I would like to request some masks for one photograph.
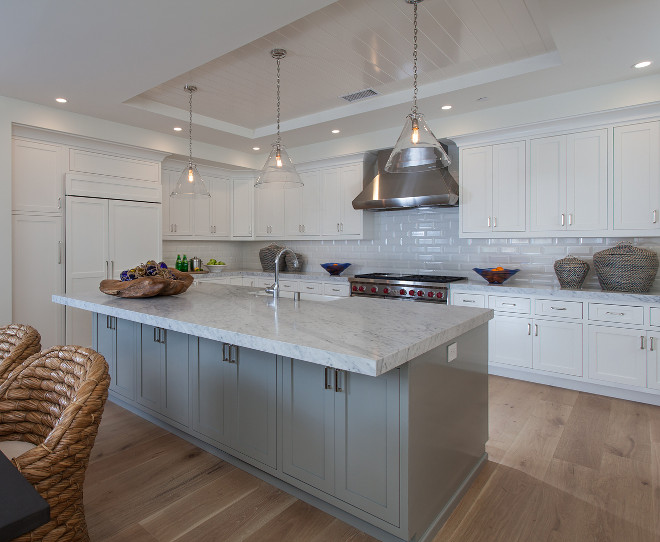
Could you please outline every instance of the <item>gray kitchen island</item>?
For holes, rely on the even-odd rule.
[[[494,311],[408,301],[310,296],[298,302],[284,296],[277,303],[257,289],[195,283],[184,295],[143,299],[120,299],[97,292],[53,297],[54,302],[93,312],[94,347],[107,358],[112,378],[110,399],[382,540],[431,540],[486,460],[485,445],[488,435],[487,325]]]

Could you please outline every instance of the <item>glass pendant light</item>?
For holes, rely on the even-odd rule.
[[[210,194],[195,165],[192,160],[192,95],[198,88],[192,85],[185,85],[184,89],[190,93],[189,104],[189,161],[188,165],[182,172],[178,180],[175,188],[169,197],[210,197]]]
[[[285,57],[287,53],[285,49],[272,49],[271,56],[277,60],[277,139],[272,145],[271,151],[259,175],[255,184],[255,188],[264,188],[268,187],[277,188],[295,188],[302,187],[303,183],[281,141],[280,130],[280,60]]]
[[[404,0],[414,6],[414,18],[413,61],[414,89],[412,111],[407,117],[402,131],[385,167],[385,171],[392,173],[400,173],[415,172],[446,168],[450,163],[450,159],[426,123],[422,114],[418,112],[417,101],[418,88],[417,83],[418,20],[418,3],[424,0]]]

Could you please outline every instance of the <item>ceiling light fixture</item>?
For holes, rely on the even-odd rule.
[[[251,148],[253,149],[252,150],[256,151],[260,150],[260,147],[256,146]]]
[[[652,61],[641,61],[637,63],[632,67],[639,69],[647,67],[651,65],[652,63]]]
[[[338,129],[334,129],[330,132],[334,134],[340,133],[340,130]]]
[[[281,143],[280,126],[280,60],[285,57],[288,52],[284,49],[277,48],[270,51],[271,55],[277,62],[277,139],[272,145],[272,149],[259,175],[255,184],[255,188],[263,188],[267,187],[282,188],[296,188],[304,185],[285,149]]]
[[[58,97],[60,98],[56,98],[55,101],[59,103],[67,103],[67,99],[62,97]]]
[[[450,105],[445,105],[440,109],[444,110],[448,110],[452,109],[452,106]]]
[[[417,101],[418,90],[417,81],[418,31],[418,4],[423,0],[405,0],[408,4],[413,4],[414,10],[413,59],[413,103],[411,112],[406,118],[403,129],[385,167],[385,171],[392,173],[400,173],[433,170],[448,166],[450,162],[449,157],[423,119],[423,115],[418,112]]]
[[[182,172],[177,182],[175,189],[170,195],[170,197],[210,197],[210,194],[196,167],[193,163],[192,158],[192,96],[198,87],[186,84],[184,88],[190,94],[189,101],[189,161],[188,165]]]
[[[182,128],[180,127],[174,127],[173,130],[178,132],[182,131]]]

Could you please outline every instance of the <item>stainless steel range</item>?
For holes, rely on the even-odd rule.
[[[426,275],[412,275],[385,273],[373,273],[369,274],[362,274],[349,278],[352,296],[365,296],[398,299],[406,299],[439,303],[447,303],[448,289],[448,283],[465,280],[465,277]]]

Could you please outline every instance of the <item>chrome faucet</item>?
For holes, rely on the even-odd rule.
[[[275,282],[268,288],[266,288],[266,293],[272,293],[274,299],[279,299],[279,270],[280,258],[287,252],[291,254],[294,258],[294,263],[297,267],[298,261],[297,256],[294,251],[286,247],[285,247],[280,250],[275,259],[275,274],[274,278]]]

